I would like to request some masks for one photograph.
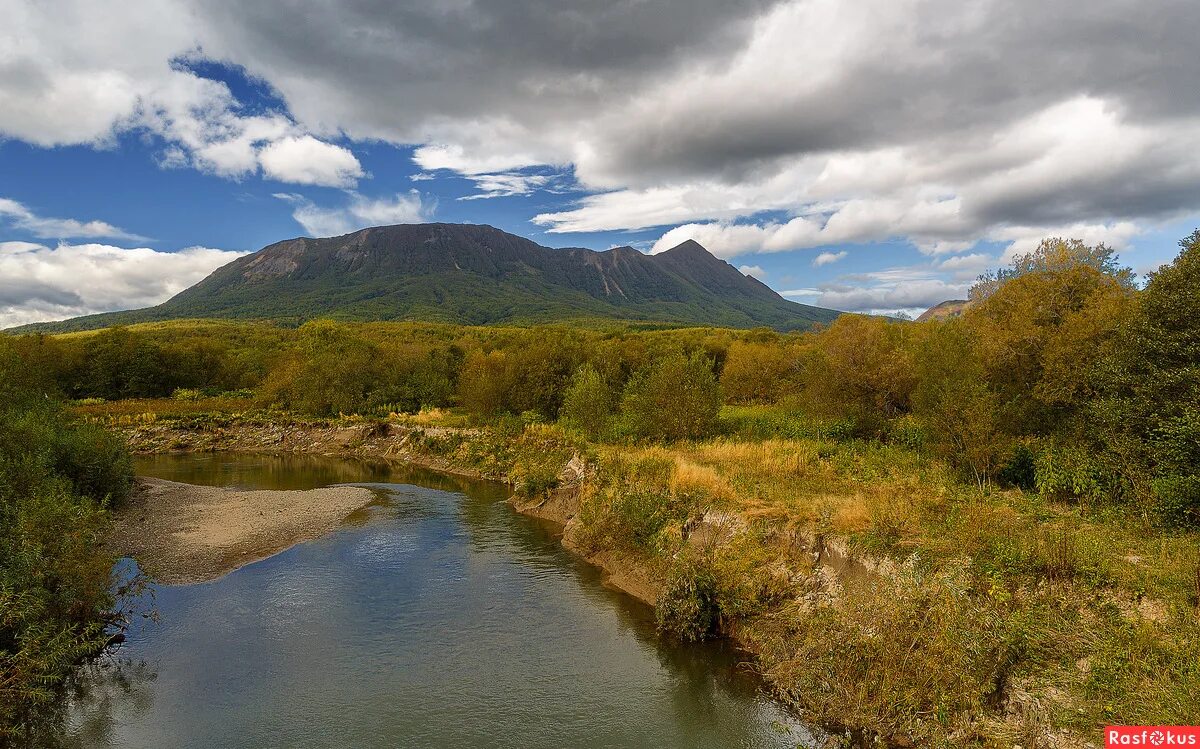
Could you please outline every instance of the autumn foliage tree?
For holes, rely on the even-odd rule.
[[[907,326],[881,318],[856,315],[843,315],[817,337],[807,376],[807,397],[815,409],[828,413],[852,416],[859,422],[862,434],[881,431],[886,420],[908,412],[911,407],[911,394],[916,381],[909,342],[910,332]]]
[[[720,380],[726,399],[732,403],[773,403],[794,386],[799,366],[799,360],[792,348],[779,342],[752,342],[739,340],[732,343],[727,352]]]

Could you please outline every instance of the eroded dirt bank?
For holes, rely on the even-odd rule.
[[[319,537],[336,527],[346,516],[374,500],[374,492],[364,487],[334,487],[301,491],[258,490],[248,491],[186,484],[151,478],[139,478],[129,505],[116,514],[110,543],[118,554],[135,558],[148,574],[167,584],[197,583],[215,579],[245,565],[279,553],[299,543]]]

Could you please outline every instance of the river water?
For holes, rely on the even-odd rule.
[[[328,535],[204,584],[152,587],[148,594],[158,617],[135,622],[118,654],[80,676],[60,741],[65,746],[130,748],[475,747],[567,748],[576,747],[795,747],[815,744],[805,728],[767,696],[738,653],[723,644],[679,645],[656,636],[651,609],[603,585],[599,573],[561,548],[550,526],[512,511],[503,486],[411,469],[387,468],[331,459],[203,455],[153,457],[138,462],[139,474],[180,481],[247,488],[305,488],[360,482],[379,489],[379,500]]]

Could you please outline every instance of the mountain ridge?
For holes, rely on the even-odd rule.
[[[788,301],[757,279],[745,275],[692,240],[652,256],[625,246],[598,251],[582,248],[553,249],[487,225],[431,223],[372,227],[336,237],[286,239],[230,262],[162,304],[145,309],[105,313],[12,329],[56,332],[184,318],[263,320],[297,323],[318,317],[352,320],[417,320],[466,324],[538,323],[587,319],[747,328],[765,326],[783,330],[803,329],[829,322],[841,313]]]

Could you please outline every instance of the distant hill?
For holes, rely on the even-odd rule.
[[[585,319],[605,319],[744,328],[766,326],[782,330],[804,329],[833,320],[839,312],[787,301],[760,281],[745,275],[690,240],[658,255],[647,255],[627,246],[600,252],[579,248],[552,249],[490,226],[458,224],[412,224],[370,228],[339,237],[317,239],[299,238],[278,242],[221,267],[204,280],[154,308],[86,316],[56,323],[40,323],[13,330],[59,332],[182,318],[258,319],[297,323],[320,316],[351,320],[420,320],[463,324],[538,323]]]
[[[972,303],[968,300],[947,300],[930,308],[920,315],[915,321],[922,322],[935,319],[943,319],[961,316]]]

